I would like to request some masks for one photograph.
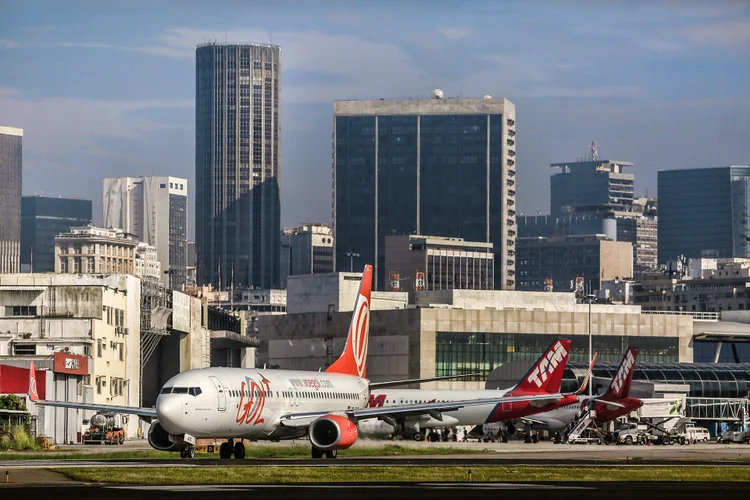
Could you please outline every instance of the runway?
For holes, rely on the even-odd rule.
[[[464,500],[484,499],[492,496],[523,495],[524,500],[549,499],[576,500],[593,495],[610,500],[629,500],[640,495],[647,495],[652,498],[683,500],[687,498],[715,498],[716,494],[738,495],[747,493],[747,483],[634,483],[418,483],[374,484],[366,483],[332,484],[225,485],[221,486],[183,485],[162,486],[140,485],[118,486],[103,485],[39,486],[15,486],[0,485],[0,497],[4,488],[11,494],[23,495],[36,500],[59,500],[65,498],[108,500],[141,499],[146,495],[153,495],[157,498],[176,499],[224,500],[230,495],[258,500],[308,500],[312,497],[320,497],[329,500],[375,500],[407,497],[411,500],[455,500],[457,494]]]

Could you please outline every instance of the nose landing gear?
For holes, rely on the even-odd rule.
[[[235,443],[234,439],[230,439],[220,445],[219,455],[221,459],[227,459],[232,458],[233,454],[235,459],[245,459],[245,447],[243,441],[241,440]]]
[[[187,458],[191,459],[195,458],[195,451],[193,446],[191,445],[187,445],[186,447],[181,450],[181,458]]]

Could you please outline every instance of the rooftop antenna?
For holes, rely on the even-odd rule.
[[[590,147],[590,152],[591,160],[594,161],[598,161],[599,158],[598,151],[595,141],[592,140]]]

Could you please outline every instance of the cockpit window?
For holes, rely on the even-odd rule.
[[[187,394],[188,392],[188,388],[186,387],[174,387],[173,391],[172,392],[176,394]]]
[[[171,393],[173,388],[171,387],[163,387],[160,393],[163,394],[169,394]]]
[[[189,394],[193,396],[199,396],[202,392],[201,387],[165,387],[161,390],[160,394]]]
[[[189,389],[189,394],[193,396],[197,396],[201,394],[201,392],[202,392],[200,387],[192,387],[190,388]]]

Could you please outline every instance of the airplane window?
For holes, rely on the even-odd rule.
[[[188,388],[186,387],[176,387],[173,389],[173,393],[180,394],[187,394],[188,392]]]
[[[171,387],[163,387],[161,391],[161,394],[167,394],[171,393],[173,388]]]
[[[201,394],[201,392],[202,392],[200,387],[192,387],[190,388],[189,389],[189,394],[193,396],[197,396]]]

